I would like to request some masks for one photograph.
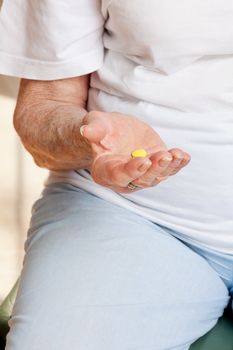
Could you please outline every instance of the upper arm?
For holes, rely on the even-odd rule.
[[[104,20],[101,11],[101,0],[4,0],[3,6],[0,17],[0,73],[10,75],[18,76],[30,79],[47,80],[59,79],[84,75],[96,70],[102,65],[103,59],[103,48],[102,37]]]

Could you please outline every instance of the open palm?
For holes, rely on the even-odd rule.
[[[190,156],[185,152],[178,148],[168,150],[165,144],[157,133],[148,125],[137,118],[127,115],[115,112],[109,113],[96,111],[92,111],[85,116],[81,130],[82,135],[91,145],[94,155],[94,159],[90,170],[94,181],[101,185],[108,187],[118,192],[128,193],[132,191],[127,188],[128,183],[132,182],[141,188],[147,188],[156,185],[169,176],[175,174],[189,162]],[[144,158],[136,158],[132,159],[131,155],[132,151],[140,148],[146,149],[148,155]]]

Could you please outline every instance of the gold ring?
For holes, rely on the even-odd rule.
[[[127,185],[127,187],[128,189],[133,190],[140,188],[142,188],[136,185],[131,182]]]

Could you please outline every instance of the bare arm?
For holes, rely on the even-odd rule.
[[[74,169],[89,168],[92,161],[92,152],[91,147],[80,134],[79,129],[81,125],[83,117],[87,114],[86,107],[89,85],[89,75],[79,77],[53,81],[38,81],[22,79],[21,83],[16,107],[14,115],[14,126],[22,141],[25,147],[32,155],[37,165],[55,170]]]
[[[94,181],[99,184],[119,192],[128,193],[132,191],[127,185],[133,181],[141,188],[153,187],[168,177],[175,174],[188,164],[190,158],[188,154],[179,149],[173,149],[169,151],[160,137],[153,128],[136,117],[116,112],[93,111],[87,112],[86,107],[89,85],[89,75],[79,77],[53,81],[44,81],[22,80],[14,116],[14,125],[24,145],[39,166],[54,170],[89,169]],[[139,148],[145,148],[148,152],[147,157],[131,159],[131,151]],[[80,125],[85,125],[83,129],[83,137],[80,133]]]

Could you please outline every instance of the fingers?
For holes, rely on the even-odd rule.
[[[169,149],[169,153],[172,155],[172,160],[169,164],[167,168],[162,172],[162,176],[169,176],[174,175],[190,162],[190,158],[189,154],[185,152],[178,148],[174,148],[170,150]]]
[[[167,179],[169,176],[174,175],[178,172],[185,166],[189,163],[190,157],[188,153],[184,152],[181,149],[175,148],[168,151],[160,151],[150,156],[150,159],[152,163],[151,167],[144,174],[139,177],[134,179],[133,183],[143,188],[154,186]]]
[[[187,165],[189,164],[187,163],[189,163],[191,159],[189,155],[186,152],[185,157],[182,161],[181,161],[179,165],[172,170],[174,171],[171,171],[170,176],[177,174],[177,172],[178,172]]]
[[[99,157],[93,165],[92,174],[94,181],[104,186],[114,189],[119,192],[124,193],[128,193],[133,192],[126,188],[128,183],[132,182],[142,188],[147,188],[158,184],[166,179],[171,175],[173,175],[186,165],[187,165],[190,160],[190,156],[185,152],[184,152],[179,149],[173,149],[169,151],[160,151],[150,156],[150,158],[136,158],[128,160],[126,156],[120,156],[114,158],[111,153]]]
[[[120,187],[127,187],[128,183],[137,178],[143,175],[150,167],[152,163],[148,158],[136,158],[128,160],[126,157],[125,159],[122,157],[115,158],[110,154],[108,155],[104,155],[96,159],[92,167],[92,176],[95,182],[108,187],[113,187],[111,186]]]
[[[125,164],[121,164],[123,165],[118,169],[127,175],[126,176],[124,180],[125,181],[120,181],[120,177],[118,177],[118,183],[122,186],[127,186],[128,183],[142,176],[146,173],[151,166],[152,164],[151,160],[147,158],[134,158],[129,161]],[[120,176],[120,173],[119,175],[116,176]]]
[[[160,151],[150,156],[151,163],[152,162],[151,166],[148,170],[144,175],[137,179],[136,184],[142,186],[147,187],[151,185],[152,183],[154,184],[157,178],[162,177],[164,177],[163,173],[164,173],[172,160],[173,159],[171,154],[167,151]]]

